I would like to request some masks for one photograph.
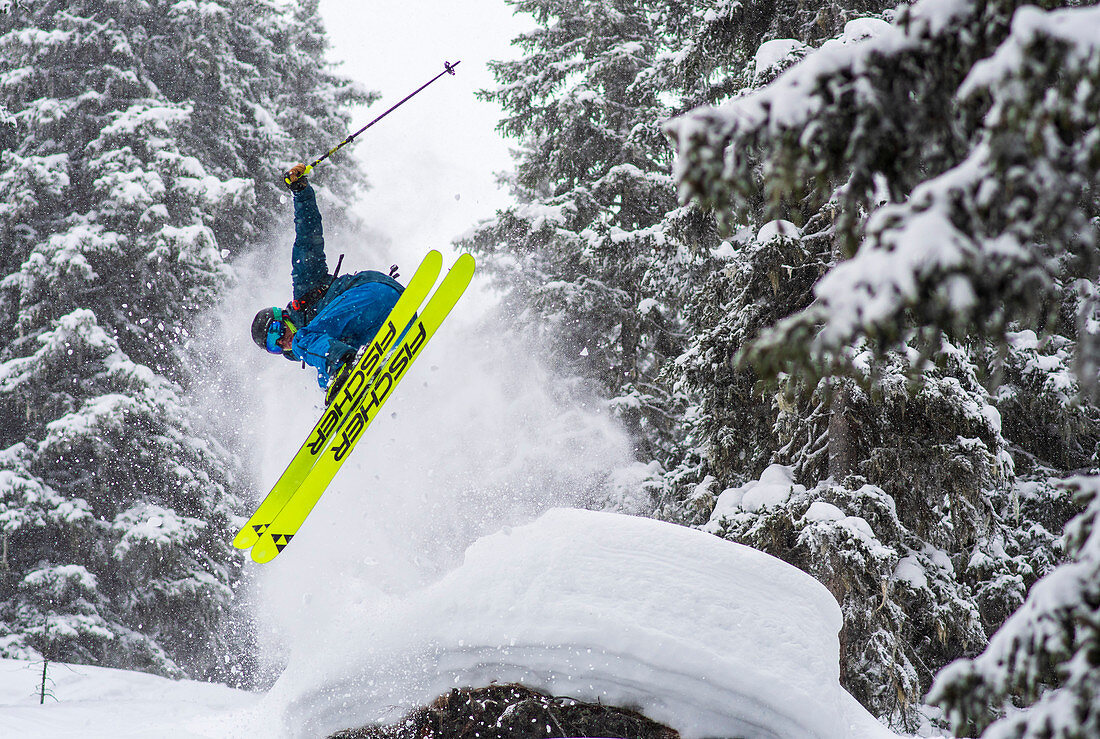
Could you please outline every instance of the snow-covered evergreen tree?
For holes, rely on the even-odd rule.
[[[976,330],[1000,337],[1013,319],[1057,329],[1067,313],[1062,307],[1075,278],[1093,279],[1095,172],[1090,166],[1095,103],[1086,84],[1092,73],[1089,49],[1060,17],[1027,10],[1016,17],[1014,34],[1007,35],[1017,2],[919,4],[899,16],[895,24],[861,45],[830,45],[759,93],[735,103],[729,111],[713,109],[692,114],[674,127],[679,146],[678,172],[685,194],[694,194],[733,218],[755,209],[761,195],[773,210],[797,198],[820,206],[836,198],[838,225],[852,259],[839,266],[817,287],[814,305],[783,323],[754,353],[757,360],[814,359],[802,369],[829,369],[852,361],[842,350],[864,337],[883,349],[914,339],[915,327],[928,326],[964,337]],[[934,236],[943,247],[929,251],[926,243]]]
[[[1100,734],[1100,704],[1097,675],[1100,667],[1100,479],[1089,477],[1069,480],[1066,487],[1079,495],[1087,510],[1069,523],[1064,538],[1070,560],[1034,586],[1024,606],[1008,620],[979,657],[950,665],[939,674],[930,699],[945,707],[958,733],[988,737],[1055,737],[1059,739],[1083,739]],[[1002,713],[1009,706],[1028,710]]]
[[[336,138],[347,126],[339,107],[363,96],[333,75],[323,62],[324,42],[313,1],[292,8],[269,0],[225,0],[199,3],[138,0],[36,0],[14,4],[0,22],[0,94],[18,133],[0,168],[0,326],[0,532],[0,656],[31,655],[208,678],[239,679],[232,626],[240,563],[231,546],[235,514],[249,485],[240,465],[186,400],[202,347],[211,337],[198,334],[201,312],[213,308],[234,276],[226,260],[267,234],[280,196],[276,174],[304,151]],[[356,173],[337,165],[328,181],[337,192],[348,192]]]
[[[751,496],[729,455],[711,453],[714,476],[693,499],[711,501],[720,481],[733,484],[709,524],[716,530],[785,556],[830,584],[847,613],[845,665],[898,692],[875,695],[873,681],[852,690],[879,715],[906,716],[906,704],[920,698],[931,674],[951,658],[975,652],[1023,601],[1029,586],[1055,566],[1060,556],[1056,535],[1078,508],[1059,481],[1075,469],[1094,467],[1100,411],[1080,398],[1096,386],[1093,292],[1096,278],[1099,36],[1095,8],[1051,12],[998,2],[924,2],[898,11],[891,24],[858,20],[814,52],[788,43],[788,53],[805,58],[761,90],[682,118],[672,127],[679,149],[677,172],[683,192],[714,208],[727,225],[777,216],[796,222],[789,236],[739,237],[729,270],[736,288],[685,362],[689,383],[720,400],[721,367],[748,368],[775,379],[776,424],[758,459],[790,464],[790,482],[784,495]],[[1082,724],[1097,692],[1096,672],[1076,668],[1095,640],[1066,629],[1066,648],[1016,657],[1034,677],[988,674],[984,698],[968,699],[959,668],[937,695],[962,723],[985,727],[1007,696],[1028,704],[1048,686],[1062,685]],[[760,251],[785,252],[770,263],[773,291],[794,288],[788,318],[741,331],[740,313],[765,304],[763,284],[744,299]],[[1082,590],[1064,594],[1065,612],[1095,621],[1096,602]],[[722,451],[724,423],[711,421],[707,448]],[[823,275],[809,294],[797,279],[803,268]],[[1001,656],[1027,642],[996,640],[990,650]],[[1088,541],[1091,518],[1075,523],[1076,541]],[[1013,736],[1030,735],[1027,718],[1011,721]]]
[[[590,144],[559,137],[556,120],[569,120],[554,107],[554,117],[535,130],[508,118],[505,130],[534,142],[521,156],[518,177],[528,176],[533,188],[520,194],[531,201],[505,214],[477,236],[480,248],[496,255],[515,304],[537,323],[550,320],[551,333],[560,326],[586,339],[618,336],[617,314],[606,305],[586,314],[576,306],[593,306],[598,289],[632,274],[633,265],[658,279],[649,295],[665,306],[677,306],[677,346],[689,348],[676,362],[657,365],[669,383],[659,396],[696,401],[685,410],[666,402],[653,406],[662,413],[663,443],[639,446],[640,455],[661,451],[660,462],[671,465],[659,515],[683,521],[705,520],[720,489],[758,477],[772,461],[797,465],[799,479],[821,481],[842,456],[827,434],[834,394],[827,385],[763,393],[755,373],[731,361],[745,343],[762,329],[810,303],[812,286],[839,251],[831,209],[807,207],[793,217],[809,226],[804,233],[789,223],[766,224],[768,213],[758,206],[752,224],[719,244],[710,220],[692,207],[656,213],[647,232],[680,241],[676,254],[690,257],[690,269],[676,266],[674,254],[637,248],[602,266],[590,260],[591,242],[574,234],[592,234],[600,219],[616,224],[616,202],[591,199],[583,223],[547,222],[546,206],[562,203],[535,191],[553,156],[575,162],[573,153]],[[935,666],[983,643],[980,611],[970,590],[926,550],[932,544],[910,533],[894,511],[883,519],[894,521],[877,559],[851,555],[841,525],[822,519],[797,548],[787,544],[791,510],[760,509],[738,526],[716,521],[714,531],[786,557],[832,585],[848,616],[844,670],[847,687],[880,715],[908,719]],[[632,87],[665,104],[654,107],[637,106],[636,126],[651,126],[684,104],[736,95],[767,83],[809,51],[809,45],[830,31],[843,36],[835,43],[850,44],[887,24],[872,20],[843,25],[852,15],[830,4],[801,8],[791,17],[759,7],[744,18],[733,4],[667,3],[658,14],[643,14],[639,6],[617,4],[615,10],[643,19],[657,37]],[[550,59],[536,54],[509,66],[501,99],[528,115],[537,110],[530,101],[556,100],[603,89],[596,82],[582,87],[597,52],[570,57],[578,48],[611,49],[605,24],[581,23],[584,13],[609,12],[554,3],[554,12],[538,16],[546,27],[532,34],[542,50],[551,39],[563,40]],[[1008,486],[1000,455],[1005,445],[991,420],[964,412],[985,393],[968,368],[954,366],[969,384],[960,391],[956,377],[945,378],[943,393],[968,407],[957,412],[957,429],[989,441],[955,448],[957,437],[946,429],[937,437],[911,433],[912,454],[956,453],[977,471],[958,486],[960,500],[979,499],[994,486]],[[793,517],[799,520],[814,500],[844,502],[852,516],[891,500],[883,488],[854,480],[851,487],[814,488]],[[913,551],[936,577],[916,596],[897,595],[884,612],[882,577]],[[892,407],[874,406],[877,446],[889,451],[895,439],[889,418],[908,393],[904,372],[894,385],[903,397]],[[542,298],[551,293],[574,295],[573,308],[548,310]],[[893,491],[907,482],[892,466],[877,482]],[[901,600],[915,598],[935,606],[910,619]],[[564,190],[570,199],[595,189],[576,176]],[[544,229],[539,242],[526,238],[532,222]],[[614,362],[598,354],[594,368],[614,369]],[[803,40],[774,38],[780,29],[798,33]],[[698,226],[692,230],[668,228],[690,218]],[[960,528],[965,539],[977,525],[967,518]],[[689,327],[696,335],[687,346],[679,336]],[[946,612],[954,621],[938,630],[936,624]],[[985,506],[977,505],[973,517],[989,516]],[[570,75],[563,75],[561,59],[570,60]],[[619,391],[611,381],[603,389],[613,396]],[[854,465],[854,449],[843,464]]]
[[[663,97],[657,58],[663,52],[661,32],[648,3],[631,0],[589,3],[572,0],[511,0],[517,12],[531,13],[539,27],[515,41],[526,53],[521,60],[493,64],[500,87],[485,96],[500,103],[508,114],[499,129],[521,143],[516,170],[510,181],[518,203],[479,228],[465,244],[491,258],[490,265],[509,294],[505,304],[521,328],[537,330],[547,337],[561,365],[575,375],[595,382],[633,432],[642,458],[667,457],[675,421],[673,400],[657,380],[665,363],[682,349],[682,308],[690,279],[707,247],[715,243],[712,223],[695,208],[679,208],[669,170],[672,155],[660,126],[674,111]]]

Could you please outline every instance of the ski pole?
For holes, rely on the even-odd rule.
[[[445,74],[455,75],[455,69],[461,61],[451,63],[444,61],[444,70],[372,120],[360,129],[305,167],[304,171],[301,176],[309,175],[314,167],[345,146],[380,120],[426,88]],[[297,178],[291,180],[289,170],[282,175],[284,183],[288,188]]]

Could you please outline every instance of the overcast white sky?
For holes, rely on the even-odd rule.
[[[321,0],[320,9],[333,44],[332,59],[344,63],[339,72],[382,94],[379,102],[353,112],[353,132],[442,70],[444,61],[462,61],[455,76],[442,78],[366,132],[353,144],[354,154],[364,162],[373,187],[358,209],[368,223],[392,237],[397,253],[418,257],[431,247],[445,250],[454,238],[507,203],[507,193],[496,188],[493,173],[511,168],[507,143],[494,131],[501,114],[496,106],[475,100],[475,91],[496,86],[486,64],[489,60],[515,58],[518,54],[510,46],[511,38],[533,26],[532,19],[515,17],[504,0],[367,0]]]

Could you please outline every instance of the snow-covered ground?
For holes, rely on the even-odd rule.
[[[312,737],[377,720],[391,720],[455,687],[517,681],[554,694],[613,705],[639,707],[648,716],[678,729],[686,739],[721,736],[830,739],[892,736],[839,686],[839,607],[825,588],[808,575],[768,555],[695,530],[640,517],[555,508],[532,523],[483,537],[467,550],[462,564],[434,583],[402,597],[375,601],[316,626],[326,637],[295,653],[288,669],[266,699],[269,714],[285,721],[272,731]]]
[[[257,704],[258,696],[222,686],[192,681],[175,681],[147,674],[80,665],[49,664],[47,686],[52,694],[42,705],[39,696],[43,664],[0,658],[0,737],[15,739],[89,739],[167,737],[190,739],[194,737],[234,737],[247,735],[248,708]]]
[[[827,590],[808,575],[768,555],[695,530],[638,517],[573,509],[552,509],[533,522],[484,536],[467,549],[462,563],[433,582],[402,594],[365,601],[357,608],[335,611],[315,626],[313,639],[295,645],[290,665],[271,691],[262,697],[215,686],[90,667],[53,666],[55,701],[37,705],[38,665],[13,661],[0,662],[0,726],[20,737],[109,736],[236,736],[248,733],[276,737],[319,737],[340,729],[393,719],[454,687],[516,681],[556,694],[640,709],[648,716],[678,729],[686,739],[727,736],[782,738],[862,739],[893,737],[839,685],[839,608]]]

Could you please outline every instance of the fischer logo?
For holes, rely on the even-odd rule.
[[[416,326],[394,353],[387,367],[379,374],[370,391],[371,396],[369,402],[360,406],[342,430],[339,442],[332,447],[335,461],[340,462],[347,455],[371,420],[372,416],[386,399],[395,384],[403,375],[409,364],[426,344],[427,331],[422,321],[418,320]]]
[[[389,321],[376,338],[335,399],[328,408],[307,444],[310,453],[315,456],[322,452],[334,431],[339,428],[347,410],[354,407],[360,402],[368,386],[369,378],[374,375],[381,360],[397,338],[397,329],[393,322]]]

